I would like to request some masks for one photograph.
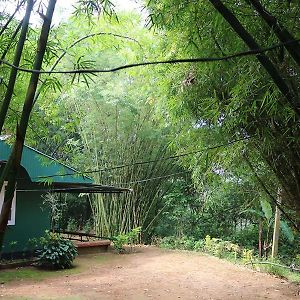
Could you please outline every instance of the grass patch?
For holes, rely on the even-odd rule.
[[[266,264],[261,264],[253,267],[254,269],[259,271],[264,272],[283,278],[285,278],[291,282],[298,283],[300,282],[300,273],[298,272],[292,271],[288,269],[276,265]]]
[[[89,268],[93,266],[102,265],[112,261],[118,258],[118,256],[113,254],[105,253],[101,253],[97,254],[89,254],[80,256],[75,259],[72,269],[56,270],[45,270],[34,267],[25,267],[13,269],[1,270],[0,275],[0,283],[4,284],[5,283],[13,281],[26,280],[39,281],[43,280],[47,278],[56,277],[62,277],[68,275],[79,274],[85,271]]]
[[[81,269],[82,268],[77,268],[75,267],[71,269],[65,270],[53,271],[43,270],[33,267],[24,267],[22,268],[6,270],[1,270],[0,277],[0,281],[2,284],[5,283],[12,281],[21,280],[27,280],[40,281],[44,279],[49,277],[60,276],[70,275],[73,274],[80,273]]]

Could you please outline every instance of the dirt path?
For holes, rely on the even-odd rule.
[[[300,299],[298,286],[266,274],[256,272],[246,268],[232,264],[214,257],[203,256],[197,253],[187,252],[165,251],[155,248],[140,248],[139,252],[127,255],[117,255],[109,253],[104,254],[106,260],[97,260],[94,255],[90,257],[91,262],[87,269],[82,273],[42,280],[41,282],[19,281],[5,284],[0,287],[0,299],[105,299],[161,299],[165,300],[184,299],[273,299]]]

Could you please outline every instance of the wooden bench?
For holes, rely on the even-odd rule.
[[[60,234],[66,239],[73,241],[73,242],[77,248],[78,252],[78,254],[97,253],[102,252],[106,252],[111,243],[112,242],[108,239],[104,237],[97,236],[96,234],[92,233],[88,233],[80,231],[55,230],[55,232]]]
[[[96,240],[94,241],[82,241],[84,242],[78,241],[73,241],[73,242],[77,248],[79,256],[81,254],[105,252],[107,251],[109,246],[110,246],[111,242],[110,240]]]

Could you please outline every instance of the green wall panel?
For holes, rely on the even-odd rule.
[[[28,245],[28,240],[31,238],[37,238],[43,236],[46,229],[50,229],[50,215],[49,208],[43,204],[43,200],[40,193],[32,192],[28,192],[26,193],[17,193],[16,204],[16,208],[15,225],[11,225],[7,227],[7,230],[5,235],[3,253],[19,251],[24,251]],[[16,246],[12,248],[9,244],[14,241],[18,242]]]

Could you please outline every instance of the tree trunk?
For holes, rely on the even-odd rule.
[[[272,249],[272,258],[274,258],[277,256],[278,252],[278,247],[280,228],[280,218],[281,212],[277,205],[276,207],[275,215],[274,228],[273,236]],[[280,205],[282,202],[282,189],[280,188],[278,188],[277,199],[277,201]]]
[[[16,140],[11,154],[0,177],[0,186],[3,186],[4,180],[7,179],[8,183],[5,193],[3,206],[1,211],[0,220],[0,250],[3,244],[4,236],[7,225],[9,213],[11,206],[15,188],[17,175],[20,165],[25,138],[29,120],[33,105],[34,96],[37,88],[39,77],[39,73],[34,72],[31,76],[24,103],[20,123],[17,127]],[[56,0],[49,0],[49,2],[46,14],[43,18],[44,20],[38,44],[37,52],[33,66],[33,70],[41,70],[43,60],[49,35],[52,18],[55,7]]]
[[[263,233],[262,226],[262,222],[263,221],[259,220],[259,229],[258,242],[258,246],[259,258],[262,258],[262,246],[263,248],[262,241],[262,231]]]
[[[284,46],[286,49],[290,54],[298,65],[299,67],[300,65],[300,48],[299,43],[289,31],[271,14],[267,11],[265,9],[262,5],[259,0],[249,0],[249,1],[262,18],[274,32],[280,41],[285,44]]]

